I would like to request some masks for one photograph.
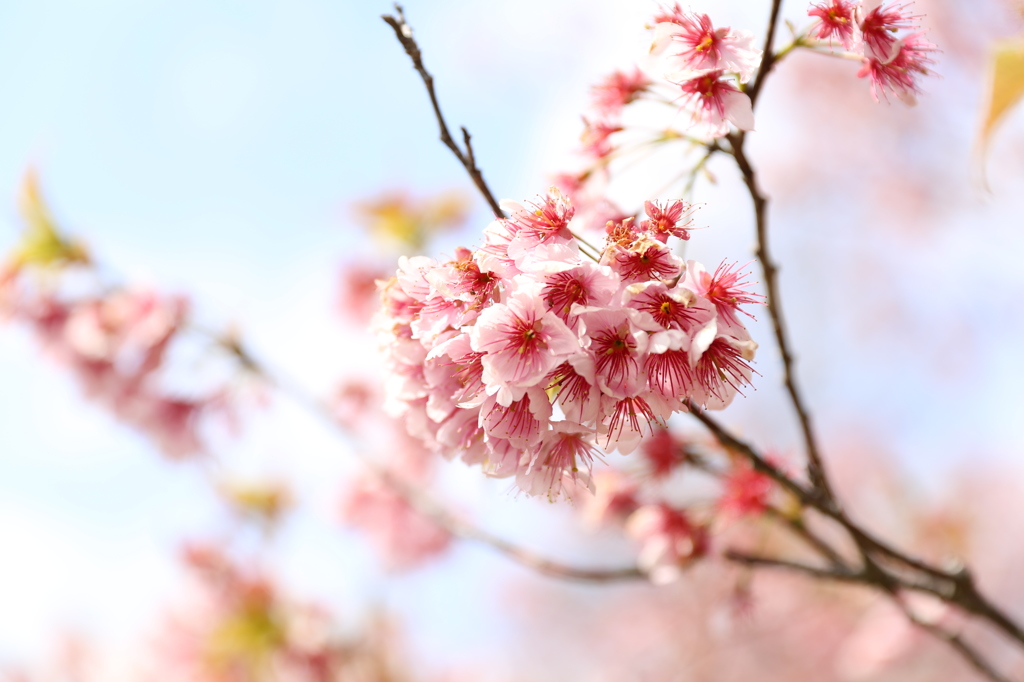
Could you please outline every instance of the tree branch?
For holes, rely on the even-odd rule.
[[[461,128],[465,148],[464,152],[452,136],[441,110],[435,90],[433,77],[424,66],[421,50],[413,37],[413,30],[406,21],[401,5],[395,4],[396,16],[383,15],[382,19],[393,29],[397,38],[412,61],[414,68],[419,74],[426,88],[439,128],[441,142],[449,148],[466,170],[474,184],[487,202],[495,217],[500,218],[506,217],[484,179],[481,170],[477,167],[473,150],[470,141],[470,135],[465,127]]]
[[[635,566],[608,569],[577,567],[553,560],[511,542],[474,525],[454,514],[424,492],[411,484],[388,467],[369,456],[358,445],[351,449],[369,471],[419,513],[455,537],[478,542],[516,562],[539,573],[552,577],[590,583],[603,583],[646,578],[646,574]],[[271,371],[254,357],[237,339],[212,335],[214,341],[237,358],[241,365],[318,417],[333,429],[354,441],[356,436],[336,419],[330,407],[297,385]]]
[[[755,170],[744,152],[745,134],[741,132],[729,136],[735,159],[753,201],[755,216],[757,240],[756,254],[764,273],[767,302],[776,340],[782,360],[785,386],[800,424],[808,461],[808,474],[812,484],[823,492],[832,502],[836,502],[825,472],[816,438],[811,423],[811,418],[795,378],[794,361],[782,312],[777,275],[777,266],[771,256],[768,238],[767,199],[759,187]]]
[[[893,594],[892,597],[906,617],[913,623],[934,637],[945,642],[955,650],[979,672],[994,682],[1013,682],[994,669],[972,645],[968,644],[960,634],[947,631],[935,624],[926,621],[917,616],[897,594]]]
[[[754,105],[766,79],[779,55],[773,52],[772,49],[781,11],[782,0],[772,0],[772,5],[762,53],[762,60],[755,82],[746,89],[752,105]]]

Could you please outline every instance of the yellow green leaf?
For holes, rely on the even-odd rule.
[[[84,249],[78,242],[65,238],[60,232],[43,199],[37,174],[30,168],[24,176],[18,201],[25,225],[21,239],[11,256],[11,266],[16,269],[28,265],[43,266],[60,265],[76,262],[88,262],[88,257]]]
[[[997,43],[993,51],[991,60],[989,92],[987,99],[983,104],[982,120],[978,143],[978,149],[983,158],[994,130],[999,122],[1024,96],[1024,39],[1016,39]]]

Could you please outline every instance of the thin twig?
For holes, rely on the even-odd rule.
[[[635,566],[609,569],[576,567],[550,559],[478,527],[457,516],[388,467],[371,457],[361,447],[352,447],[354,454],[378,479],[419,513],[455,537],[478,542],[516,562],[539,573],[552,577],[582,582],[603,583],[646,578],[646,574]],[[271,385],[351,440],[356,436],[337,420],[330,407],[294,383],[271,371],[240,344],[236,338],[225,338],[213,335],[214,340],[237,358],[242,366]]]
[[[391,26],[424,83],[436,118],[439,126],[440,140],[449,148],[466,170],[474,184],[487,202],[495,217],[500,218],[506,217],[484,179],[481,170],[477,167],[469,133],[465,127],[461,128],[465,150],[463,151],[452,136],[441,110],[435,90],[433,77],[424,66],[421,50],[413,37],[413,30],[406,21],[401,5],[395,4],[396,16],[383,15],[382,19]]]
[[[986,621],[1020,644],[1024,644],[1024,631],[1016,622],[980,593],[971,574],[965,570],[955,572],[942,570],[912,557],[896,549],[859,526],[829,500],[824,499],[817,490],[809,490],[774,466],[752,447],[734,436],[692,402],[689,406],[692,415],[702,422],[712,433],[722,446],[746,458],[755,469],[769,476],[798,499],[802,506],[812,508],[841,525],[850,535],[859,548],[865,566],[862,572],[845,577],[846,581],[856,581],[850,576],[859,575],[859,582],[884,589],[900,588],[928,593],[957,606],[967,612]],[[894,563],[902,570],[917,573],[910,577],[887,569],[879,562]]]
[[[981,654],[958,633],[954,633],[920,618],[910,608],[897,594],[891,594],[893,599],[907,618],[913,623],[936,638],[945,642],[955,650],[979,672],[994,682],[1012,682],[1009,678],[1005,677],[983,658]]]
[[[803,540],[822,556],[828,560],[833,567],[841,567],[847,564],[843,556],[820,537],[814,534],[800,518],[790,518],[781,511],[773,507],[767,507],[764,514],[770,517],[782,524]]]
[[[750,554],[736,550],[728,549],[723,556],[730,561],[750,567],[759,567],[778,568],[799,573],[815,578],[842,582],[861,583],[865,582],[863,574],[840,567],[822,568],[796,562],[763,556]]]

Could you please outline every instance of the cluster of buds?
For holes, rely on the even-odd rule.
[[[657,429],[652,437],[645,439],[638,452],[645,465],[625,470],[608,470],[597,473],[595,495],[585,502],[585,518],[594,526],[618,527],[641,546],[636,562],[654,583],[666,583],[678,579],[684,570],[694,562],[714,552],[713,542],[716,536],[729,533],[735,522],[758,517],[779,500],[779,490],[768,475],[757,471],[745,461],[730,456],[713,441],[702,441],[681,436],[668,429]],[[670,478],[685,472],[697,473],[705,479],[698,498],[685,501],[665,483]],[[706,486],[708,477],[716,481],[711,487]]]
[[[388,361],[387,398],[390,410],[404,417],[409,432],[443,455],[460,455],[493,476],[514,476],[522,491],[556,497],[570,484],[590,485],[589,469],[600,449],[630,454],[653,428],[692,402],[711,409],[724,407],[751,378],[755,344],[740,319],[741,305],[757,302],[741,272],[724,264],[711,274],[696,262],[685,263],[667,247],[669,238],[688,238],[689,212],[683,202],[646,203],[647,218],[608,224],[606,244],[599,250],[576,239],[569,226],[575,212],[570,202],[555,189],[532,205],[502,202],[509,217],[492,222],[485,230],[485,243],[475,251],[459,248],[453,259],[442,263],[426,257],[402,258],[397,275],[382,286],[382,308],[377,320]]]
[[[729,134],[730,124],[741,130],[748,131],[755,129],[751,99],[740,89],[755,73],[761,61],[762,51],[754,47],[754,37],[752,33],[727,27],[716,29],[707,14],[699,15],[684,11],[677,4],[655,16],[654,38],[650,53],[656,60],[656,67],[667,80],[677,86],[684,109],[691,115],[691,134],[701,137],[716,138]]]
[[[818,20],[811,34],[818,40],[837,43],[863,60],[863,65],[857,76],[869,78],[872,94],[877,101],[880,92],[884,98],[890,92],[903,101],[912,104],[918,91],[916,78],[930,73],[929,66],[935,62],[928,55],[937,49],[918,32],[917,15],[908,14],[908,5],[885,4],[879,0],[831,0],[812,5],[807,13]]]

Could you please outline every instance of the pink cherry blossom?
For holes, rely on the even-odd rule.
[[[757,471],[747,464],[738,462],[725,476],[722,481],[723,489],[717,504],[719,510],[723,515],[734,518],[746,516],[755,516],[764,512],[768,505],[770,496],[775,487],[774,481],[767,475]]]
[[[666,428],[655,429],[655,433],[642,444],[641,453],[649,465],[651,475],[658,479],[663,479],[669,476],[682,464],[686,461],[686,454],[682,443]]]
[[[691,208],[685,201],[677,200],[663,204],[659,202],[651,201],[646,201],[644,205],[648,219],[641,224],[642,228],[652,233],[655,239],[665,242],[670,235],[685,240],[689,240],[690,234],[687,228],[692,224],[691,213]]]
[[[730,80],[724,79],[722,71],[712,71],[678,83],[682,93],[680,98],[689,110],[692,117],[691,128],[695,134],[712,138],[719,138],[729,133],[729,123],[744,131],[754,131],[754,119],[750,98],[744,93],[740,92]]]
[[[723,261],[711,275],[702,265],[694,261],[689,261],[683,285],[711,302],[715,307],[719,317],[726,325],[742,326],[735,314],[742,313],[753,319],[752,314],[740,306],[763,303],[764,296],[748,290],[751,285],[747,280],[748,273],[735,263],[730,264]]]
[[[580,486],[594,491],[590,475],[593,460],[599,456],[593,441],[593,434],[591,429],[569,421],[553,422],[541,446],[535,449],[527,467],[518,469],[517,484],[520,489],[532,495],[541,494],[553,499]]]
[[[470,333],[471,346],[474,351],[482,353],[483,380],[488,392],[493,394],[504,388],[499,398],[504,406],[510,404],[515,389],[536,385],[565,358],[579,351],[579,342],[576,336],[557,315],[545,309],[543,301],[531,290],[522,290],[513,295],[506,304],[496,304],[484,311]]]
[[[865,46],[865,58],[887,63],[896,55],[899,41],[896,34],[901,30],[912,30],[916,28],[917,16],[907,13],[908,4],[892,6],[876,0],[872,2],[866,2],[859,23],[862,39]]]
[[[935,61],[928,56],[937,49],[934,45],[923,39],[922,34],[913,34],[894,43],[892,57],[887,61],[867,57],[857,75],[862,78],[869,77],[872,96],[878,101],[880,92],[884,98],[889,91],[908,104],[913,104],[919,91],[917,84],[917,77],[931,74],[929,67]]]
[[[613,243],[606,249],[601,264],[609,266],[626,282],[641,282],[653,280],[667,281],[677,279],[683,271],[683,261],[677,256],[661,241],[654,239],[642,238],[625,247]]]
[[[856,6],[854,0],[830,0],[826,2],[813,4],[808,11],[808,15],[817,18],[818,22],[814,29],[815,37],[819,40],[838,40],[844,48],[849,49],[853,46],[854,35]]]
[[[654,40],[651,50],[652,55],[664,57],[664,72],[671,80],[688,78],[713,71],[737,73],[741,83],[747,83],[760,63],[761,51],[754,46],[755,36],[750,32],[727,28],[715,29],[708,15],[680,11],[678,7],[654,27]]]
[[[704,528],[694,523],[685,511],[675,509],[666,504],[644,506],[635,511],[627,520],[627,532],[643,544],[637,562],[648,574],[651,581],[656,584],[664,584],[678,579],[687,564],[706,553],[708,549],[708,538]]]
[[[341,506],[341,516],[344,522],[363,531],[371,541],[387,567],[397,571],[414,569],[444,552],[451,543],[451,535],[411,507],[407,501],[378,479],[368,476],[363,476],[357,480],[345,494]]]
[[[616,71],[606,77],[591,89],[596,110],[605,118],[619,113],[624,106],[632,102],[651,85],[650,79],[635,67],[631,73]]]

